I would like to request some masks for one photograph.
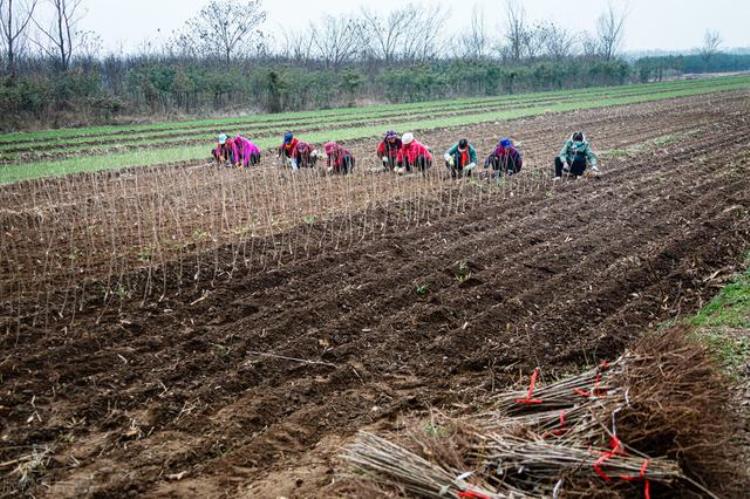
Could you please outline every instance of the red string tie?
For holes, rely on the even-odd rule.
[[[491,499],[490,496],[482,493],[470,490],[466,490],[458,493],[458,497],[462,499]]]
[[[564,410],[563,409],[560,413],[559,420],[559,427],[551,432],[553,435],[558,436],[562,435],[568,431],[566,427],[566,414]]]
[[[595,378],[594,385],[593,389],[590,391],[579,388],[574,388],[574,393],[584,398],[597,397],[606,396],[608,392],[606,388],[600,388],[601,380],[601,372],[598,372]]]
[[[542,400],[533,398],[533,394],[535,389],[535,385],[539,375],[539,368],[537,367],[533,372],[531,378],[530,385],[528,390],[527,395],[524,399],[516,399],[515,402],[519,404],[532,405],[541,404]]]
[[[602,469],[602,465],[607,461],[618,455],[626,455],[621,441],[614,435],[610,441],[611,450],[602,452],[602,456],[594,462],[593,467],[598,476],[607,482],[613,481]],[[644,495],[645,499],[651,499],[651,491],[650,482],[646,477],[648,467],[650,463],[650,459],[645,459],[640,469],[639,475],[635,476],[622,475],[619,478],[624,481],[629,482],[637,480],[644,480]]]

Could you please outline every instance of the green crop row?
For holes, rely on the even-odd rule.
[[[134,133],[110,136],[111,137],[87,136],[55,141],[36,140],[0,143],[0,154],[4,151],[22,152],[48,148],[62,151],[71,150],[91,145],[154,143],[162,143],[171,141],[184,141],[192,138],[205,140],[207,136],[211,136],[223,130],[215,128],[192,128],[178,131],[172,130]],[[513,104],[496,101],[489,101],[485,103],[459,106],[451,103],[418,111],[405,111],[393,110],[375,113],[363,112],[356,115],[327,117],[323,115],[317,117],[294,121],[295,130],[303,130],[307,127],[335,125],[343,126],[370,121],[381,121],[393,118],[438,112],[449,113],[466,113],[478,109],[502,109],[519,105],[529,105],[546,102],[554,103],[564,99],[537,98]],[[253,136],[270,131],[282,131],[287,129],[290,122],[286,120],[275,120],[257,124],[240,122],[225,126],[226,131],[245,129],[242,134]],[[577,96],[566,96],[564,100],[574,100]],[[4,159],[8,159],[9,153],[5,152]]]
[[[22,132],[0,136],[0,144],[5,145],[34,141],[76,139],[82,139],[117,134],[160,132],[195,129],[199,127],[218,129],[229,126],[247,126],[272,123],[294,123],[308,119],[329,119],[334,121],[349,116],[373,115],[380,113],[406,113],[451,107],[491,105],[502,103],[520,103],[524,101],[542,98],[552,99],[567,96],[579,98],[601,92],[615,94],[621,91],[638,91],[638,89],[678,88],[689,85],[711,86],[719,80],[688,81],[603,88],[597,87],[582,90],[545,92],[542,97],[537,93],[508,96],[464,99],[449,101],[435,101],[396,105],[376,105],[363,108],[345,108],[328,111],[317,111],[297,112],[274,115],[257,115],[244,118],[207,119],[144,125],[107,126],[75,129],[52,130],[36,132]],[[723,77],[722,81],[748,81],[748,77]]]
[[[702,82],[683,82],[655,85],[647,87],[640,86],[611,88],[600,88],[561,94],[554,100],[548,94],[543,99],[537,94],[530,94],[527,99],[518,100],[516,106],[495,104],[500,100],[490,101],[483,105],[459,106],[447,101],[440,109],[428,109],[421,113],[413,113],[396,112],[365,114],[354,117],[349,121],[324,119],[301,121],[294,124],[296,129],[311,130],[326,128],[341,128],[349,126],[362,127],[397,117],[402,120],[416,118],[418,114],[429,114],[441,111],[446,114],[467,114],[478,109],[496,112],[515,107],[538,105],[550,105],[582,98],[584,95],[587,99],[620,97],[643,94],[646,89],[651,94],[668,92],[688,87],[698,88],[707,83]],[[206,140],[206,135],[214,134],[217,130],[199,130],[194,133],[175,136],[174,132],[147,134],[123,135],[123,140],[115,144],[110,144],[105,140],[92,141],[90,137],[54,147],[54,151],[69,155],[77,153],[87,153],[106,154],[120,146],[136,147],[140,145],[147,146],[178,146],[193,141]],[[256,140],[275,134],[280,134],[289,126],[289,122],[283,122],[283,126],[271,126],[242,131],[244,135],[252,137]],[[18,152],[1,154],[0,159],[7,161],[16,161],[19,156]],[[713,89],[726,84],[734,84],[733,80],[712,82],[708,87]],[[40,152],[48,149],[41,146]],[[17,147],[21,144],[12,144],[10,146]]]
[[[363,107],[349,108],[342,108],[320,111],[306,111],[275,114],[260,114],[237,118],[207,119],[136,125],[110,125],[93,127],[69,129],[49,130],[33,132],[22,132],[0,135],[0,144],[8,144],[20,142],[55,139],[97,137],[110,135],[191,129],[200,127],[219,128],[241,124],[251,125],[272,122],[296,122],[317,117],[325,117],[333,119],[349,115],[359,115],[364,112],[369,113],[401,111],[405,112],[416,111],[449,103],[456,106],[467,105],[480,105],[485,102],[504,101],[509,102],[535,94],[520,94],[513,96],[475,98],[446,101],[430,101],[398,105],[380,104]],[[557,92],[544,93],[552,94]]]
[[[149,125],[127,131],[123,130],[98,134],[90,133],[91,129],[64,130],[28,133],[21,136],[16,134],[0,137],[0,150],[17,149],[26,146],[82,144],[105,140],[109,138],[116,140],[144,139],[195,133],[215,133],[221,128],[253,126],[286,126],[291,120],[297,127],[313,124],[335,123],[347,119],[358,119],[380,117],[388,117],[436,111],[447,111],[500,106],[510,106],[545,101],[556,101],[562,99],[575,99],[588,96],[625,92],[642,92],[640,85],[626,87],[598,87],[582,90],[559,92],[548,92],[467,100],[443,101],[392,106],[371,106],[363,108],[349,108],[330,111],[322,111],[312,112],[304,118],[294,117],[294,113],[278,115],[260,115],[241,118],[231,118],[212,122],[203,126],[191,124],[176,126],[172,123]],[[77,134],[69,137],[44,137],[49,133],[57,134],[61,132],[73,132]],[[676,83],[658,85],[661,90],[671,89]]]
[[[329,119],[300,121],[295,123],[295,130],[304,131],[325,128],[341,128],[349,126],[361,126],[383,122],[392,118],[410,119],[415,118],[420,114],[431,114],[439,111],[445,114],[468,114],[477,110],[498,112],[511,108],[517,108],[535,105],[548,105],[581,99],[577,96],[567,94],[556,99],[532,99],[521,101],[514,105],[482,104],[462,107],[447,105],[439,109],[430,109],[420,113],[391,112],[353,117],[349,120],[333,121]],[[85,138],[54,146],[54,151],[62,153],[92,153],[92,146],[100,155],[119,146],[158,145],[180,145],[190,141],[211,140],[206,137],[215,134],[217,130],[200,130],[176,136],[174,132],[126,135],[116,143]],[[240,132],[244,135],[255,139],[275,134],[278,135],[288,128],[289,123],[284,121],[283,126],[260,127]],[[19,157],[19,151],[1,154],[4,147],[0,146],[0,160],[13,161]],[[612,95],[611,89],[586,94],[587,98],[604,98]],[[643,89],[624,91],[620,90],[615,96],[639,95],[643,93]],[[672,91],[672,87],[661,87],[652,93]],[[20,144],[5,145],[5,149],[18,148]],[[38,148],[42,152],[46,152],[50,146]],[[35,152],[35,149],[21,152]]]

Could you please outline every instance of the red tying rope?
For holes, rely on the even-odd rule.
[[[602,456],[596,460],[593,466],[594,470],[601,478],[607,482],[611,482],[611,478],[601,468],[606,461],[618,455],[626,455],[621,441],[614,435],[610,441],[611,450],[602,452]],[[640,469],[639,475],[633,476],[622,475],[619,477],[621,480],[629,482],[637,480],[644,480],[644,495],[645,499],[651,499],[650,488],[650,481],[646,477],[647,470],[650,463],[650,459],[645,459]]]
[[[601,380],[602,377],[601,372],[609,369],[609,362],[603,361],[599,367],[599,371],[596,375],[593,389],[590,391],[579,388],[574,388],[574,393],[582,397],[586,398],[595,397],[606,396],[608,392],[606,388],[600,388]]]
[[[552,434],[556,436],[560,436],[568,431],[566,427],[566,414],[564,410],[561,410],[559,418],[559,427],[556,429],[552,431]]]
[[[464,499],[492,499],[489,495],[470,490],[466,490],[468,491],[463,491],[458,493],[458,497]]]
[[[643,479],[645,478],[648,466],[650,463],[650,459],[645,459],[641,467],[639,475],[635,476],[631,476],[625,475],[620,476],[620,479],[624,481],[634,481],[639,479]]]
[[[524,399],[516,399],[515,402],[519,404],[530,405],[541,404],[543,400],[531,398],[535,389],[535,385],[539,375],[539,368],[537,367],[534,371],[531,377],[530,385],[528,390],[527,395]]]
[[[607,482],[611,482],[611,478],[600,468],[605,462],[619,454],[624,454],[621,441],[615,436],[613,436],[610,443],[611,450],[602,452],[602,456],[596,460],[593,466],[594,470],[601,478]]]

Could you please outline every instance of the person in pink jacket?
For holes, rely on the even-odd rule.
[[[396,173],[402,174],[414,171],[415,169],[425,174],[427,169],[431,168],[433,159],[430,151],[426,146],[415,140],[413,134],[407,133],[402,136],[402,146],[399,150],[396,159],[397,164]]]
[[[340,173],[345,175],[353,172],[355,164],[355,159],[351,153],[351,152],[335,142],[329,142],[324,145],[324,150],[327,157],[327,171],[330,173]]]
[[[311,144],[302,141],[298,141],[292,155],[293,165],[293,169],[300,168],[311,168],[315,167],[318,157],[318,152]]]
[[[231,141],[232,153],[236,167],[244,167],[255,166],[260,163],[261,151],[256,145],[246,138],[239,135]]]

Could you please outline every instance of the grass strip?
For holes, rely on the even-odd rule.
[[[170,145],[175,146],[193,142],[209,143],[211,134],[215,134],[220,131],[212,129],[195,131],[191,130],[183,135],[175,135],[174,131],[144,135],[138,134],[117,136],[117,142],[107,146],[107,141],[100,138],[93,139],[89,137],[79,139],[69,142],[45,146],[54,148],[58,153],[70,155],[87,154],[102,155],[114,152],[122,152],[123,147],[133,148],[139,146]],[[359,127],[381,123],[392,118],[400,117],[402,121],[406,119],[418,119],[422,114],[392,113],[355,117],[345,121],[319,120],[311,120],[295,123],[295,131],[303,133],[328,128],[341,128],[349,126]],[[463,115],[470,114],[474,111],[491,112],[498,112],[526,107],[558,104],[575,100],[574,95],[556,99],[541,99],[510,105],[491,105],[474,106],[428,110],[423,114],[429,114],[439,111],[443,114]],[[34,162],[44,158],[34,158],[33,153],[38,144],[31,142],[34,148],[16,152],[1,153],[5,150],[17,151],[19,144],[0,147],[0,159],[9,162],[15,161]],[[288,121],[279,126],[260,127],[250,130],[234,130],[231,134],[239,134],[256,139],[280,134],[288,128]],[[619,92],[613,95],[605,93],[590,94],[588,98],[622,97],[632,95],[643,95],[643,90],[627,92]],[[672,91],[662,87],[658,92]],[[57,161],[67,158],[61,157],[52,160]],[[21,154],[28,154],[24,158]],[[45,147],[39,149],[44,151]]]
[[[700,86],[713,87],[719,82],[733,83],[742,82],[750,82],[750,78],[743,75],[690,81],[667,82],[652,84],[640,84],[617,87],[593,87],[585,89],[551,91],[520,94],[498,97],[488,97],[422,102],[396,105],[380,104],[359,108],[340,108],[329,111],[309,111],[285,113],[273,115],[261,114],[243,118],[206,119],[138,125],[116,125],[71,129],[50,130],[34,132],[22,132],[0,135],[0,145],[6,145],[18,142],[54,139],[96,137],[109,134],[138,133],[196,128],[196,127],[219,128],[240,123],[249,125],[273,122],[291,122],[324,116],[335,119],[349,115],[355,116],[383,112],[404,112],[426,110],[435,108],[444,110],[446,106],[465,106],[495,103],[519,103],[541,97],[551,98],[568,96],[581,97],[602,92],[615,95],[619,92],[643,89],[654,92],[660,88],[678,89],[688,86],[695,87]]]
[[[706,306],[687,322],[693,329],[692,335],[696,339],[707,346],[714,354],[728,374],[735,378],[742,376],[750,362],[750,268],[739,275],[719,292]],[[746,268],[750,266],[750,254],[746,260]]]

